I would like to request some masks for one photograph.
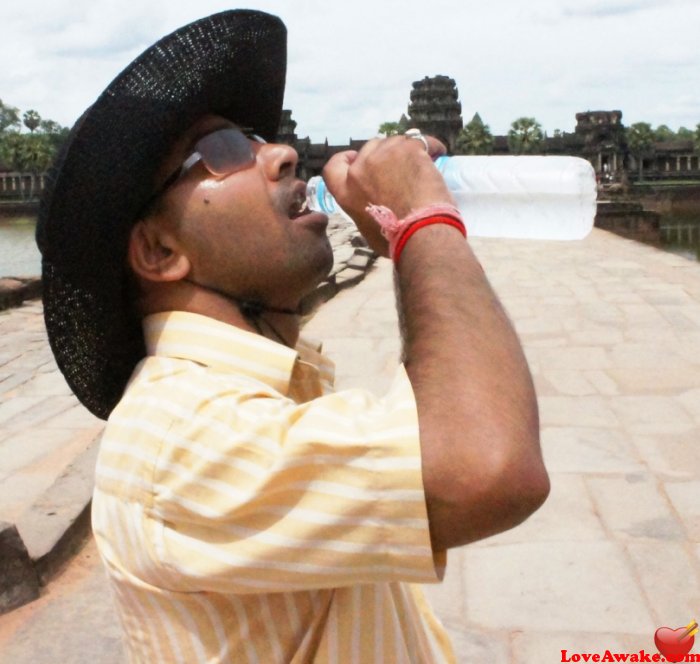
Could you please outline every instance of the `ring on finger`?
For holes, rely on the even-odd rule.
[[[407,130],[404,135],[407,139],[416,139],[421,141],[425,147],[426,151],[429,152],[429,148],[427,140],[423,135],[420,130],[416,128],[412,128]]]

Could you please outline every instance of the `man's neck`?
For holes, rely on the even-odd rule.
[[[253,333],[259,334],[271,340],[294,348],[298,340],[300,317],[294,314],[263,310],[244,313],[239,303],[225,295],[192,283],[178,282],[144,297],[141,302],[141,309],[146,314],[168,311],[185,311],[202,315]]]

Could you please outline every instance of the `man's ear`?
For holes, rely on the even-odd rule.
[[[189,259],[183,252],[174,235],[160,224],[151,220],[140,220],[132,229],[129,240],[128,257],[129,263],[134,273],[143,279],[160,282],[169,281],[175,281],[185,278],[190,271],[191,266]]]

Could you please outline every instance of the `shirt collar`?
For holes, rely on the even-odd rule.
[[[205,316],[188,312],[174,311],[149,315],[143,320],[144,333],[148,355],[185,359],[229,373],[243,374],[264,382],[282,394],[288,394],[292,374],[299,355],[297,351],[267,338]]]

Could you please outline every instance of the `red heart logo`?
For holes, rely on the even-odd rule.
[[[683,627],[673,630],[667,627],[662,627],[657,630],[654,636],[654,641],[657,648],[662,655],[670,662],[681,662],[691,649],[694,643],[694,637],[687,628]]]

